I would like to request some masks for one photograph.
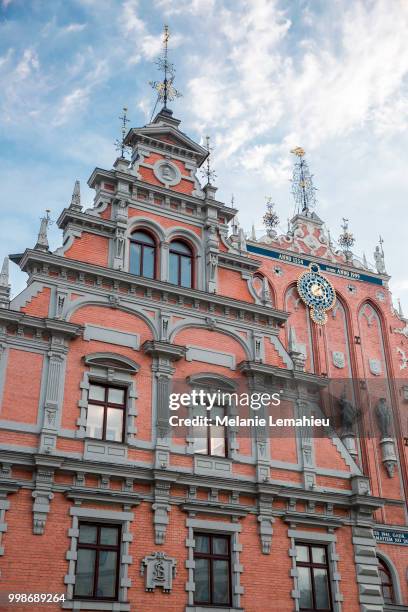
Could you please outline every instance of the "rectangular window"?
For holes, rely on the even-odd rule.
[[[194,415],[206,416],[212,419],[213,424],[194,427],[193,433],[195,444],[195,453],[221,457],[227,457],[227,452],[228,448],[227,441],[227,430],[225,426],[216,424],[216,417],[221,418],[225,416],[225,409],[221,406],[214,406],[211,411],[207,411],[203,406],[194,411]]]
[[[106,441],[123,442],[124,436],[124,429],[126,409],[126,398],[125,389],[97,384],[90,384],[88,398],[86,436]]]
[[[306,543],[296,543],[296,563],[298,575],[298,588],[300,595],[300,610],[313,612],[320,611],[332,611],[331,601],[330,588],[329,570],[327,558],[327,550],[325,546]]]
[[[195,592],[195,603],[207,605],[231,605],[231,577],[230,536],[214,534],[194,533],[195,546],[194,553],[195,568],[194,572]]]
[[[81,599],[114,600],[118,599],[119,572],[120,554],[121,528],[117,525],[86,523],[80,523],[77,549],[76,576],[74,591],[74,597]]]

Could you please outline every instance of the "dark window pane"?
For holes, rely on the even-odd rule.
[[[191,255],[191,250],[184,242],[176,241],[172,241],[170,245],[170,251],[180,253],[180,254]]]
[[[314,583],[315,587],[316,609],[319,610],[326,610],[330,608],[329,601],[328,578],[326,569],[314,569]]]
[[[118,529],[114,527],[101,527],[100,534],[100,545],[107,545],[114,546],[118,545]]]
[[[116,588],[116,576],[117,556],[117,552],[113,551],[99,551],[99,559],[98,574],[96,596],[102,598],[102,597],[111,598],[115,596]]]
[[[141,275],[141,249],[142,247],[138,244],[131,242],[130,245],[130,263],[129,267],[132,274]]]
[[[81,524],[79,531],[79,543],[82,544],[88,543],[91,544],[96,544],[97,540],[97,530],[96,526],[92,525]]]
[[[213,550],[212,551],[214,555],[228,555],[228,539],[224,538],[213,537],[212,542],[213,546]]]
[[[154,278],[154,248],[147,246],[143,248],[143,268],[142,275],[149,278]]]
[[[125,395],[124,389],[113,388],[109,388],[108,393],[108,402],[110,403],[123,404],[124,402],[124,393]]]
[[[107,410],[106,435],[106,440],[113,441],[121,442],[123,434],[123,409],[109,408]]]
[[[105,387],[97,385],[90,385],[89,389],[89,393],[88,396],[90,400],[104,401],[105,397]]]
[[[195,559],[195,569],[194,573],[195,589],[195,601],[202,603],[210,603],[210,591],[209,568],[209,559]]]
[[[227,604],[229,601],[229,564],[227,560],[213,560],[213,603],[218,604]]]
[[[132,234],[132,240],[155,246],[154,245],[154,241],[152,237],[148,233],[141,231],[137,231]]]
[[[308,562],[309,560],[309,555],[308,548],[305,546],[300,545],[296,545],[296,558],[298,562]]]
[[[313,547],[312,550],[312,557],[313,563],[326,564],[326,552],[324,548],[318,547]]]
[[[195,535],[195,552],[200,553],[208,553],[210,552],[209,543],[209,537],[204,535]]]
[[[87,418],[86,435],[93,438],[102,439],[103,429],[103,420],[104,410],[103,406],[89,404],[87,411]]]
[[[170,252],[169,269],[169,281],[174,284],[178,284],[178,268],[179,256],[175,254],[171,253]]]
[[[79,525],[79,544],[96,544],[96,539],[97,531],[95,525]]]
[[[298,586],[300,594],[300,608],[312,608],[312,592],[310,572],[309,568],[303,567],[298,567]]]
[[[94,573],[95,567],[95,557],[96,553],[95,550],[83,549],[79,549],[76,567],[75,596],[89,597],[93,595]]]
[[[192,259],[189,257],[181,257],[181,274],[180,285],[184,287],[191,287],[192,279],[191,271],[192,267]]]

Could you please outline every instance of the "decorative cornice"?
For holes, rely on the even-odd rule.
[[[130,129],[125,139],[125,144],[129,146],[134,147],[138,144],[146,145],[161,152],[180,154],[186,157],[195,159],[200,166],[208,155],[208,151],[196,143],[182,132],[172,126],[154,125],[141,128],[134,128]],[[173,136],[180,144],[167,142],[154,137],[157,135],[162,135],[168,134]]]
[[[201,500],[190,500],[189,502],[181,505],[183,511],[191,513],[200,513],[229,516],[235,518],[241,518],[246,516],[249,512],[253,512],[254,508],[250,506],[238,505],[221,503],[213,503]]]
[[[141,348],[147,354],[156,357],[162,357],[175,361],[185,357],[186,351],[186,347],[182,346],[159,341],[149,340],[145,341]]]
[[[129,506],[136,506],[142,501],[140,497],[137,493],[127,493],[115,490],[95,489],[75,487],[76,488],[71,488],[65,491],[65,496],[69,499],[75,500],[77,502],[97,501],[101,503],[116,503]]]
[[[103,233],[108,237],[114,236],[116,226],[116,222],[98,216],[76,211],[66,207],[61,213],[57,221],[57,225],[60,229],[64,229],[69,223],[80,229],[85,228],[89,230],[95,230]]]
[[[310,386],[318,388],[325,388],[329,383],[329,378],[314,374],[293,370],[285,369],[275,366],[253,361],[243,361],[238,364],[238,370],[247,375],[258,374],[270,376],[283,379],[296,381],[305,383]]]
[[[19,264],[21,268],[33,277],[58,283],[58,277],[49,277],[48,271],[51,267],[56,272],[64,270],[65,282],[67,270],[85,274],[89,277],[94,276],[95,286],[102,287],[101,279],[109,280],[113,286],[105,291],[111,295],[113,290],[120,285],[123,289],[127,286],[128,294],[124,291],[117,294],[124,299],[131,297],[139,289],[143,291],[145,301],[157,306],[159,302],[151,296],[156,292],[162,301],[168,304],[170,299],[177,305],[188,304],[188,310],[190,314],[196,308],[203,314],[202,306],[206,303],[208,312],[221,322],[229,322],[233,320],[251,325],[255,323],[271,334],[279,334],[279,329],[287,320],[289,313],[262,305],[251,303],[220,295],[210,294],[204,291],[177,286],[167,282],[141,277],[125,272],[48,253],[27,249],[21,258]],[[219,306],[222,312],[215,312],[215,306]],[[54,322],[63,325],[61,321]],[[96,285],[97,278],[100,282]]]
[[[336,517],[325,515],[321,513],[316,513],[314,514],[305,512],[287,511],[282,517],[286,523],[325,527],[326,528],[336,529],[344,524],[344,520]]]
[[[19,311],[17,311],[6,309],[0,309],[0,322],[7,324],[13,324],[19,327],[50,332],[48,333],[62,335],[67,338],[73,338],[81,335],[83,328],[81,325],[71,323],[57,319],[43,318],[32,316]]]
[[[218,265],[221,267],[236,270],[244,270],[250,272],[254,272],[260,268],[262,261],[253,257],[246,255],[241,255],[220,251],[218,255]]]

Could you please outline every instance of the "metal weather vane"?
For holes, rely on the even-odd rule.
[[[163,109],[167,109],[167,103],[183,95],[174,87],[175,71],[174,65],[168,61],[168,44],[170,36],[169,28],[166,24],[164,27],[163,40],[163,51],[161,56],[155,62],[159,70],[163,72],[163,81],[150,81],[149,83],[153,89],[157,91],[158,98],[155,107],[155,109],[159,100],[163,101]]]
[[[211,154],[214,148],[210,146],[210,137],[206,135],[206,147],[208,154],[205,163],[205,167],[201,169],[201,174],[203,178],[207,180],[207,185],[211,185],[213,180],[215,180],[216,176],[217,176],[215,172],[211,166]],[[233,205],[233,201],[232,199],[231,205]]]
[[[266,197],[266,211],[263,217],[263,223],[268,232],[273,232],[279,223],[279,218],[275,210],[275,203],[273,202],[271,197]]]
[[[291,150],[291,151],[298,159],[294,166],[292,182],[292,193],[298,208],[297,212],[307,215],[316,203],[316,199],[315,195],[316,189],[313,184],[313,175],[311,175],[306,160],[304,159],[305,151],[302,147],[297,147]]]
[[[343,223],[341,227],[343,231],[341,235],[339,236],[338,241],[342,249],[347,260],[349,260],[352,254],[351,249],[355,242],[354,235],[350,232],[348,227],[349,219],[343,217]]]
[[[127,145],[125,145],[125,138],[127,129],[125,125],[131,121],[127,117],[127,111],[128,111],[127,107],[123,107],[123,115],[119,117],[121,124],[121,138],[116,139],[115,143],[117,152],[119,150],[121,154],[121,158],[124,158],[124,154],[128,149]]]

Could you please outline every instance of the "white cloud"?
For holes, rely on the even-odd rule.
[[[57,127],[62,125],[71,119],[73,115],[81,112],[88,105],[90,91],[89,87],[85,88],[77,88],[62,98],[62,100],[59,105],[56,115],[53,121],[53,125]]]
[[[65,26],[62,28],[63,32],[68,33],[74,33],[83,31],[86,28],[87,24],[85,23],[72,23]]]
[[[32,49],[27,49],[23,52],[23,56],[17,65],[15,69],[15,76],[19,79],[24,79],[28,77],[33,71],[39,71],[40,65],[36,51]]]

